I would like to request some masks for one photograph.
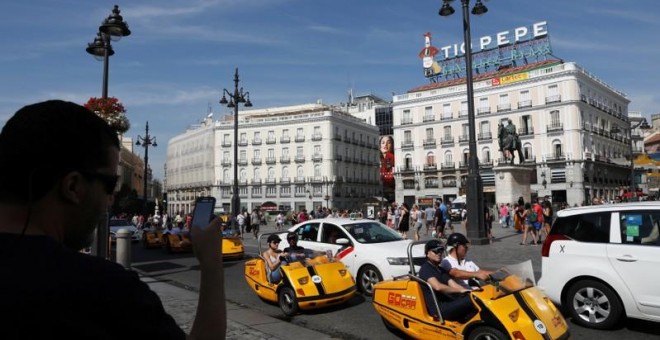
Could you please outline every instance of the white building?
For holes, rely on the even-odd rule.
[[[624,94],[608,85],[574,63],[552,60],[511,68],[474,76],[474,107],[478,155],[484,188],[484,197],[488,203],[506,203],[497,200],[493,167],[499,166],[501,156],[498,143],[498,124],[505,124],[509,118],[517,127],[524,154],[523,166],[533,169],[531,186],[532,196],[550,196],[556,202],[567,202],[570,206],[590,202],[593,197],[612,199],[630,185],[630,162],[625,158],[630,157],[631,135],[628,114],[629,101]],[[463,187],[467,172],[468,140],[468,115],[465,78],[427,84],[395,97],[393,103],[397,201],[411,203],[422,197],[436,197],[451,198],[464,193]],[[610,133],[614,126],[620,127],[618,133]]]
[[[308,210],[321,206],[333,208],[358,208],[360,204],[379,194],[378,163],[378,128],[332,107],[319,104],[306,104],[294,106],[254,110],[243,110],[239,111],[238,150],[237,156],[239,188],[242,208],[250,210],[257,207],[275,210],[300,209],[304,208]],[[174,138],[168,143],[167,186],[169,211],[191,212],[195,197],[202,195],[216,196],[218,210],[230,211],[235,156],[233,152],[234,130],[233,116],[228,116],[226,120],[213,122],[209,119]]]

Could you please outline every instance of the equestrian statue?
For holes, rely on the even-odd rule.
[[[506,127],[499,123],[498,130],[499,147],[503,155],[506,162],[510,160],[510,164],[513,165],[515,157],[514,151],[517,150],[519,158],[519,163],[522,163],[524,159],[522,151],[522,148],[519,137],[516,130],[516,126],[512,123],[511,119],[508,119],[508,124]]]

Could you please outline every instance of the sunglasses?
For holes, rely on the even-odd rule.
[[[444,248],[442,247],[437,247],[430,250],[431,251],[434,253],[439,255],[443,253],[444,252]]]
[[[119,175],[110,175],[96,172],[81,170],[76,170],[81,174],[88,179],[92,179],[97,180],[103,184],[105,192],[109,195],[113,195],[116,190],[119,178]]]

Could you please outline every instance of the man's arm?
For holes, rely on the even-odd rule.
[[[219,218],[215,218],[209,225],[204,228],[192,227],[192,235],[193,248],[200,265],[201,276],[197,310],[194,322],[188,338],[193,339],[226,339],[226,309],[222,255],[222,244],[219,236],[221,223]]]
[[[480,269],[474,272],[465,271],[455,268],[449,270],[450,276],[455,279],[459,279],[468,280],[473,278],[477,278],[483,281],[486,281],[491,273],[490,271],[486,271]]]
[[[463,287],[451,280],[448,281],[449,285],[442,284],[436,277],[428,277],[427,281],[432,287],[436,291],[446,294],[452,294],[459,293],[470,292],[470,290]]]

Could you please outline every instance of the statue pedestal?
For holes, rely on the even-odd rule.
[[[502,165],[494,168],[495,176],[496,200],[496,204],[505,203],[516,203],[521,196],[527,202],[531,202],[531,174],[534,169],[520,166]]]

